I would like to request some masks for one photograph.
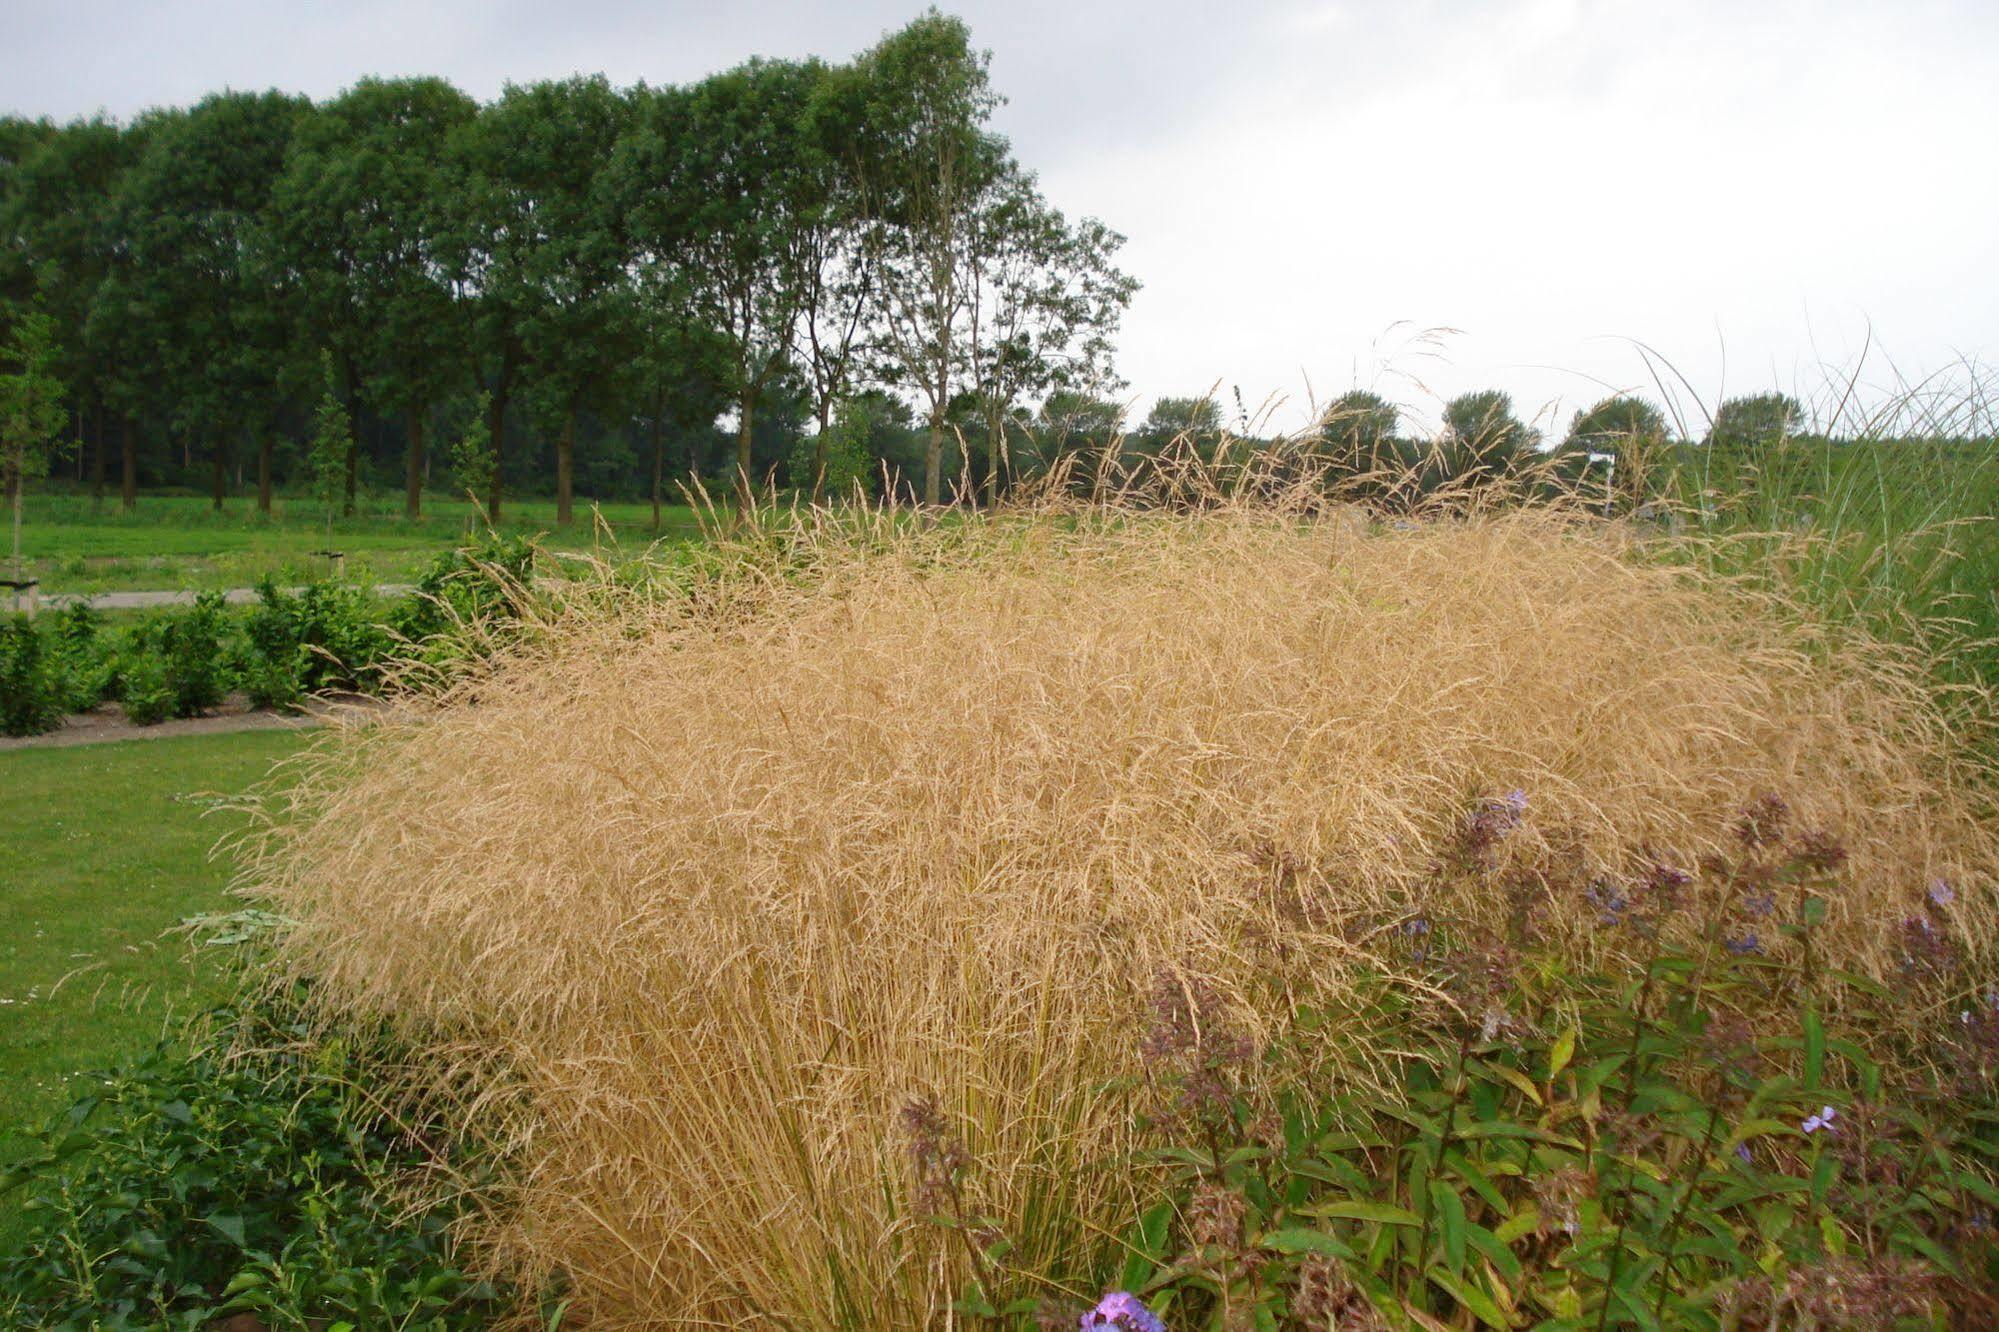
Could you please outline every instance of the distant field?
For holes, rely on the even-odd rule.
[[[324,513],[309,501],[278,499],[269,518],[258,515],[252,502],[235,499],[219,514],[206,497],[142,495],[133,513],[121,513],[114,497],[98,505],[85,496],[29,494],[21,543],[30,576],[40,579],[43,595],[141,589],[170,589],[249,586],[268,574],[289,582],[326,573]],[[345,576],[359,581],[408,582],[434,555],[466,537],[475,515],[466,501],[430,498],[421,522],[404,519],[399,501],[367,503],[354,518],[335,520],[331,544],[346,555]],[[553,500],[524,500],[507,504],[500,530],[515,534],[549,534],[551,547],[561,550],[637,550],[656,539],[684,539],[700,533],[696,511],[680,504],[663,509],[660,529],[655,533],[649,503],[576,504],[576,520],[568,532],[556,533]]]
[[[230,815],[211,813],[219,797],[240,793],[305,742],[296,732],[254,732],[0,753],[0,883],[6,884],[8,928],[0,938],[0,1161],[19,1150],[12,1131],[40,1121],[73,1099],[72,1078],[142,1050],[159,1035],[169,1014],[214,1001],[224,993],[214,971],[194,965],[181,938],[166,933],[189,915],[233,909],[223,892],[230,868],[209,855],[218,838],[238,824]],[[6,1230],[6,1202],[0,1199],[0,1233]]]

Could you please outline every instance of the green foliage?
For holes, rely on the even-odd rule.
[[[1510,395],[1498,389],[1462,393],[1447,404],[1444,415],[1444,435],[1440,449],[1448,480],[1458,481],[1496,478],[1512,474],[1527,460],[1537,442],[1535,433],[1517,418]]]
[[[401,637],[418,647],[418,656],[434,666],[482,655],[494,642],[491,632],[497,629],[503,639],[516,631],[532,597],[538,546],[532,539],[487,533],[481,540],[436,558],[396,614],[396,628]]]
[[[1598,402],[1585,411],[1577,411],[1564,442],[1564,448],[1623,454],[1627,450],[1664,440],[1667,432],[1664,418],[1657,407],[1642,398],[1626,395],[1616,395]]]
[[[0,353],[0,366],[12,366],[0,374],[0,480],[11,497],[12,553],[16,580],[21,577],[21,522],[23,493],[28,479],[46,475],[65,419],[65,388],[52,370],[57,355],[51,317],[33,308],[20,317]]]
[[[8,368],[0,374],[0,467],[10,488],[22,479],[46,475],[58,436],[66,420],[65,387],[53,371],[59,352],[54,341],[54,320],[42,311],[30,310],[18,319],[0,353],[0,364]]]
[[[475,397],[465,429],[453,443],[449,461],[460,488],[467,492],[476,510],[484,517],[485,497],[490,491],[495,472],[495,461],[492,449],[492,434],[488,419],[491,405],[491,393],[483,390]]]
[[[337,688],[369,688],[379,682],[379,668],[394,652],[397,644],[386,623],[391,610],[363,588],[329,581],[313,582],[293,592],[280,587],[269,577],[258,585],[259,601],[243,619],[250,666],[245,676],[254,698],[260,691],[290,703],[301,693]]]
[[[874,422],[865,403],[847,398],[837,406],[832,422],[822,436],[801,437],[795,445],[789,463],[790,483],[796,490],[838,498],[851,497],[858,488],[865,489],[873,479],[874,461],[870,447]]]
[[[102,616],[85,601],[74,601],[51,616],[48,642],[52,665],[58,679],[62,705],[67,712],[87,712],[115,692],[118,670],[112,638],[103,628]]]
[[[120,693],[125,714],[130,721],[141,726],[156,724],[175,715],[176,695],[169,681],[165,661],[156,653],[144,652],[123,659],[120,669]]]
[[[1221,428],[1220,405],[1211,397],[1194,398],[1165,396],[1157,400],[1140,429],[1141,434],[1162,444],[1181,434],[1199,438],[1218,434]],[[1075,418],[1079,429],[1101,429],[1107,422],[1109,404],[1100,404],[1088,399],[1072,400],[1063,398],[1059,410]]]
[[[1323,449],[1337,472],[1349,476],[1360,476],[1395,464],[1395,436],[1398,420],[1397,409],[1379,395],[1367,390],[1356,389],[1342,395],[1331,403],[1321,419],[1320,434]]]
[[[23,736],[46,732],[59,726],[64,711],[61,685],[48,657],[43,638],[26,614],[15,614],[0,620],[0,735]]]
[[[397,1175],[429,1161],[420,1141],[432,1126],[399,1123],[370,1093],[369,1059],[382,1057],[364,1038],[315,1044],[304,1025],[281,1012],[223,1011],[182,1032],[130,1066],[102,1076],[92,1092],[38,1135],[36,1150],[9,1170],[0,1183],[17,1195],[29,1233],[21,1250],[0,1262],[0,1322],[51,1329],[204,1328],[238,1312],[277,1328],[476,1328],[488,1326],[506,1307],[501,1291],[460,1271],[449,1251],[446,1210],[405,1211],[394,1191]]]
[[[331,356],[322,355],[322,369],[325,386],[313,416],[313,426],[307,449],[308,464],[313,494],[323,508],[326,517],[329,549],[333,519],[345,492],[348,459],[354,444],[348,412],[337,394]]]
[[[1732,398],[1723,401],[1716,411],[1707,440],[1710,447],[1740,450],[1750,450],[1778,444],[1792,436],[1804,420],[1803,409],[1795,399],[1787,395],[1773,392]]]

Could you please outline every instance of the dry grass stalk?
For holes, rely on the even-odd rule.
[[[583,596],[490,673],[443,690],[413,718],[334,740],[308,761],[246,873],[256,895],[294,921],[281,962],[314,979],[334,1015],[388,1015],[432,1049],[431,1072],[472,1121],[515,1142],[523,1171],[477,1237],[499,1264],[531,1274],[565,1270],[589,1326],[907,1327],[937,1324],[966,1271],[915,1219],[897,1111],[931,1093],[973,1157],[968,1205],[1020,1228],[1019,1264],[1059,1268],[1061,1244],[1092,1242],[1132,1216],[1128,1098],[1149,982],[1165,966],[1206,978],[1266,1035],[1300,995],[1337,989],[1368,961],[1352,922],[1414,909],[1496,918],[1497,900],[1431,901],[1430,861],[1471,801],[1519,787],[1532,801],[1513,853],[1558,852],[1616,868],[1637,844],[1685,862],[1720,844],[1745,798],[1782,791],[1805,822],[1840,831],[1853,861],[1823,945],[1832,964],[1884,971],[1898,918],[1934,876],[1954,880],[1977,946],[1990,948],[1996,836],[1911,662],[1817,640],[1781,605],[1629,557],[1615,535],[1535,511],[1374,527],[1353,510],[1298,516],[1213,500],[1201,515],[1045,511],[928,530],[890,515],[807,516],[785,541],[754,530],[679,593],[648,599]],[[1586,904],[1551,904],[1574,949],[1596,949]],[[1274,854],[1297,868],[1281,901],[1267,866]]]

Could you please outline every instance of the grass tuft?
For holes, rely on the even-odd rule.
[[[330,1020],[388,1020],[429,1051],[416,1091],[447,1101],[458,1124],[506,1145],[518,1168],[472,1232],[493,1267],[530,1284],[560,1272],[589,1325],[929,1327],[970,1277],[965,1258],[930,1241],[899,1115],[913,1103],[978,1166],[953,1206],[1006,1223],[1009,1268],[1060,1283],[1136,1218],[1149,1182],[1135,1160],[1143,1016],[1161,972],[1211,993],[1258,1043],[1283,1033],[1301,1002],[1324,1003],[1393,965],[1396,922],[1443,916],[1498,930],[1518,903],[1451,889],[1434,863],[1462,838],[1466,812],[1518,790],[1527,812],[1495,853],[1532,867],[1553,946],[1594,965],[1619,945],[1595,928],[1589,883],[1721,853],[1745,802],[1779,793],[1800,824],[1842,839],[1845,884],[1814,941],[1818,965],[1885,979],[1896,967],[1896,926],[1935,879],[1957,884],[1965,948],[1991,958],[1999,848],[1977,768],[1932,700],[1922,657],[1830,631],[1802,604],[1710,571],[1632,557],[1629,533],[1540,508],[1384,522],[1339,505],[1299,513],[1211,497],[1188,513],[1074,505],[928,526],[890,514],[811,515],[738,533],[644,595],[578,592],[514,648],[387,723],[331,739],[293,770],[247,860],[246,889],[291,921],[280,969],[311,979]]]

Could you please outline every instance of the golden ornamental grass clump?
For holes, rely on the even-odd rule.
[[[923,1224],[896,1118],[914,1097],[931,1096],[971,1158],[965,1207],[1008,1230],[1017,1267],[1059,1271],[1064,1244],[1098,1244],[1132,1218],[1139,1187],[1128,1160],[1146,993],[1162,970],[1212,984],[1262,1036],[1281,1032],[1292,1007],[1373,967],[1371,932],[1412,912],[1496,922],[1506,903],[1442,885],[1433,862],[1477,801],[1518,789],[1529,803],[1508,855],[1575,871],[1540,879],[1558,947],[1600,949],[1579,883],[1646,857],[1688,863],[1725,844],[1737,809],[1768,791],[1844,841],[1851,859],[1819,944],[1828,965],[1887,974],[1896,924],[1934,877],[1956,882],[1973,947],[1989,946],[1996,838],[1915,669],[1882,651],[1824,641],[1784,604],[1633,557],[1616,533],[1537,512],[1384,526],[1338,511],[1312,519],[1229,508],[1197,515],[1027,513],[926,531],[890,520],[821,521],[729,554],[661,596],[582,597],[484,675],[440,691],[403,718],[335,738],[303,766],[248,873],[254,893],[293,922],[279,957],[338,1019],[389,1019],[424,1052],[415,1077],[471,1130],[506,1142],[513,1170],[471,1237],[496,1268],[532,1279],[561,1272],[585,1326],[910,1328],[941,1323],[967,1272]]]

